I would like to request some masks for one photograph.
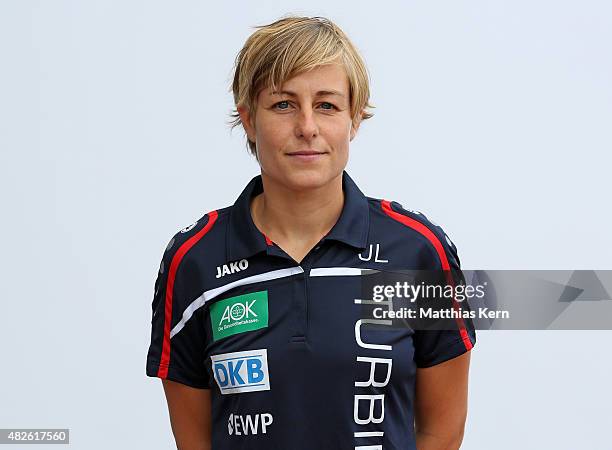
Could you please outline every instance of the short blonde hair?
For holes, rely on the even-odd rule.
[[[256,26],[257,30],[247,40],[236,58],[233,70],[233,81],[230,89],[233,93],[235,107],[232,111],[231,129],[242,124],[237,108],[240,105],[246,108],[253,121],[255,116],[257,97],[262,88],[271,87],[274,91],[287,80],[294,76],[318,66],[339,61],[344,66],[349,80],[350,108],[353,126],[373,116],[366,108],[375,108],[368,103],[370,95],[368,73],[364,62],[355,47],[343,31],[329,19],[321,17],[302,17],[288,16],[266,25]],[[256,157],[256,144],[246,137],[249,151]]]

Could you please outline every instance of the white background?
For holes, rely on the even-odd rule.
[[[458,247],[463,269],[611,269],[610,154],[612,147],[612,6],[606,1],[405,1],[399,2],[309,1],[212,2],[0,0],[0,180],[2,245],[0,315],[0,428],[70,427],[72,449],[136,448],[165,449],[174,445],[160,380],[145,377],[153,286],[163,250],[172,234],[209,211],[230,205],[259,168],[245,150],[242,130],[229,131],[231,69],[234,58],[255,25],[267,24],[288,13],[327,16],[343,28],[364,56],[370,72],[375,117],[364,123],[352,145],[348,172],[367,195],[399,201],[407,208],[421,210],[442,226]],[[610,449],[612,351],[609,331],[481,331],[471,357],[469,415],[462,449]]]

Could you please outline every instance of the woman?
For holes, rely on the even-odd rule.
[[[243,125],[249,148],[260,164],[261,174],[252,179],[232,206],[210,212],[175,235],[167,246],[155,286],[151,342],[147,360],[147,375],[162,378],[178,449],[415,449],[424,450],[460,448],[466,416],[469,351],[475,343],[475,331],[459,320],[455,330],[423,331],[388,326],[388,322],[362,318],[361,274],[363,269],[388,270],[413,269],[459,269],[456,249],[444,232],[421,214],[403,209],[398,203],[365,197],[346,171],[350,144],[363,120],[370,118],[368,77],[364,63],[342,30],[325,18],[288,17],[260,28],[250,36],[237,58],[232,89],[236,106],[234,125]]]

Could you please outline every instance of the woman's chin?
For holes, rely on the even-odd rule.
[[[278,183],[282,184],[293,190],[307,190],[320,188],[325,186],[332,182],[342,175],[343,168],[334,169],[328,168],[316,168],[312,167],[310,168],[292,168],[283,170],[278,178],[276,177]]]

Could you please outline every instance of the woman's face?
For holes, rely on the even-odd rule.
[[[258,96],[254,128],[245,110],[239,110],[249,139],[256,142],[257,152],[262,174],[290,189],[300,190],[319,187],[328,183],[340,175],[347,164],[350,143],[358,129],[352,127],[351,121],[348,78],[343,67],[337,64],[328,64],[298,75],[286,81],[279,92],[273,92],[269,87],[260,91]]]

